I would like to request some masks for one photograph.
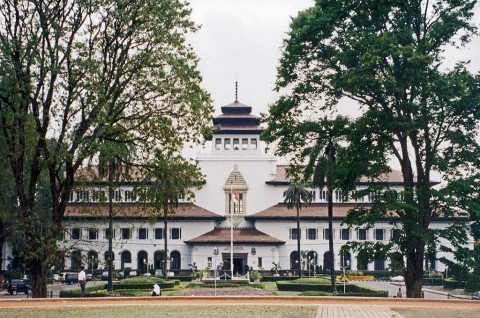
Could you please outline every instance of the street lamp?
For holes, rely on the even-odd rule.
[[[345,271],[350,265],[350,261],[347,259],[345,262],[345,255],[343,255],[343,264],[342,264],[339,262],[340,269],[343,270],[343,279],[344,291],[344,295],[346,292],[346,282]]]
[[[216,257],[219,253],[219,250],[216,246],[213,251],[214,257],[214,289],[214,294],[216,297],[216,287],[217,275],[216,258]]]

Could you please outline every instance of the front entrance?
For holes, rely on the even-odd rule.
[[[244,275],[247,273],[248,269],[248,253],[234,253],[233,256],[233,271],[234,275]],[[229,253],[222,253],[223,268],[222,269],[223,271],[230,272],[230,264],[231,254]]]

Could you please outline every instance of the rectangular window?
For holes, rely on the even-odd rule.
[[[326,202],[327,200],[327,191],[323,190],[321,192],[320,190],[319,200],[323,202]]]
[[[368,240],[368,234],[367,229],[358,229],[357,232],[357,239],[360,240]]]
[[[163,230],[163,228],[155,228],[155,238],[156,240],[160,240],[164,239]]]
[[[148,239],[148,229],[144,228],[139,228],[138,231],[138,239],[143,240],[144,240]]]
[[[316,201],[316,192],[317,191],[314,190],[310,191],[310,195],[311,195],[312,202]]]
[[[248,139],[246,138],[242,138],[242,150],[248,150]]]
[[[263,267],[263,261],[262,257],[258,257],[258,267]]]
[[[233,150],[240,150],[240,147],[239,138],[234,138],[233,141]]]
[[[342,192],[338,190],[336,191],[335,192],[335,198],[336,202],[341,202],[345,201],[343,199]]]
[[[243,193],[238,193],[237,191],[238,195],[238,201],[236,202],[233,201],[232,195],[233,194],[229,193],[229,203],[230,201],[229,210],[230,215],[233,211],[234,214],[243,214],[244,212],[244,206]]]
[[[256,150],[257,148],[257,140],[256,138],[252,138],[251,140],[250,147],[251,150]]]
[[[292,228],[291,230],[290,228],[290,239],[293,240],[297,240],[299,236],[300,238],[301,236],[301,228],[299,233],[298,231],[297,233],[297,229],[296,228]]]
[[[110,234],[110,228],[106,228],[104,232],[104,239],[108,239]],[[114,228],[112,232],[113,236],[112,239],[116,238],[115,237],[115,230]]]
[[[89,234],[88,233],[89,237],[89,240],[97,240],[98,238],[98,229],[94,228],[89,228],[88,232]]]
[[[131,233],[130,228],[123,228],[121,229],[122,231],[122,239],[126,240],[131,238]]]
[[[170,231],[170,238],[174,240],[182,239],[181,238],[181,229],[179,228],[171,228]]]
[[[341,229],[341,240],[349,240],[350,238],[350,230],[348,229]]]
[[[123,201],[122,200],[122,194],[120,190],[115,190],[114,193],[114,201],[119,202]]]
[[[135,202],[136,200],[136,193],[134,191],[126,190],[124,193],[126,203],[127,202]]]
[[[73,239],[77,240],[81,239],[81,229],[79,228],[72,228],[71,231],[71,239]]]
[[[212,257],[207,257],[207,267],[210,268],[212,267]]]
[[[385,270],[385,260],[383,259],[378,259],[374,260],[374,270]]]
[[[106,198],[105,191],[101,190],[96,190],[92,192],[92,198],[93,202],[105,202],[106,200]]]
[[[324,240],[328,240],[329,238],[329,229],[325,229],[323,230],[324,234]],[[332,234],[334,240],[335,238],[335,229],[333,229]]]
[[[88,202],[89,200],[89,191],[87,190],[79,190],[81,191],[76,191],[77,200],[75,201],[80,202]]]
[[[375,240],[379,241],[383,241],[384,239],[384,229],[375,229]]]
[[[73,202],[74,198],[74,196],[73,192],[70,192],[69,195],[69,202]]]
[[[230,150],[231,148],[231,142],[230,144],[231,140],[229,138],[225,138],[224,141],[224,149],[226,150]]]
[[[316,240],[317,238],[317,229],[309,228],[311,229],[307,229],[307,240]]]
[[[391,235],[392,239],[397,240],[399,240],[401,236],[401,233],[399,229],[392,229],[391,231]]]
[[[221,146],[222,142],[221,138],[216,138],[215,141],[215,150],[221,150]]]

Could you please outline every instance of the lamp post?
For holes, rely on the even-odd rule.
[[[343,254],[343,264],[342,264],[339,262],[340,269],[343,270],[343,279],[344,291],[344,295],[346,292],[346,282],[345,271],[350,265],[350,261],[348,260],[347,259],[345,263],[345,257]]]
[[[310,271],[312,266],[312,262],[310,256],[308,256],[307,260],[308,272],[308,276],[312,277],[310,275]]]
[[[216,261],[216,257],[219,253],[219,250],[216,246],[213,251],[214,257],[214,294],[216,297],[216,288],[217,272]]]
[[[317,261],[317,255],[315,251],[314,253],[314,260],[313,258],[314,264],[314,277],[316,277],[316,273]]]

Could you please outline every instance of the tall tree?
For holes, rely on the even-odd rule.
[[[285,42],[278,72],[277,89],[287,88],[289,92],[270,107],[270,115],[266,118],[272,134],[289,141],[288,149],[293,153],[305,145],[300,136],[291,133],[290,128],[305,119],[338,111],[338,103],[341,98],[349,98],[359,111],[348,137],[349,141],[344,165],[372,178],[388,169],[387,161],[392,158],[398,162],[403,178],[403,194],[387,191],[377,196],[371,208],[359,208],[349,214],[346,221],[351,225],[370,224],[381,218],[397,224],[403,234],[393,243],[406,258],[405,274],[407,297],[420,297],[422,282],[425,248],[442,238],[461,244],[466,235],[458,239],[451,233],[465,233],[466,228],[457,222],[445,230],[431,229],[430,224],[434,218],[458,216],[462,213],[479,213],[473,209],[457,206],[445,192],[436,192],[432,187],[432,172],[436,171],[443,175],[445,182],[464,180],[471,177],[477,170],[479,149],[475,138],[478,134],[480,82],[480,76],[470,74],[462,61],[450,70],[442,66],[445,47],[452,46],[462,47],[477,30],[470,22],[476,0],[373,1],[316,0],[315,6],[302,12],[292,21],[289,36]]]
[[[297,240],[297,261],[299,277],[302,278],[303,275],[302,270],[301,249],[301,245],[300,212],[301,207],[302,209],[302,204],[310,204],[312,199],[311,193],[308,189],[308,185],[305,181],[301,180],[295,180],[290,182],[288,189],[283,194],[284,198],[284,202],[287,206],[288,209],[296,208]]]
[[[200,86],[201,77],[196,69],[197,60],[190,46],[185,43],[185,34],[197,30],[189,18],[190,11],[180,0],[160,1],[115,1],[6,0],[0,5],[0,118],[7,147],[8,162],[12,172],[20,211],[15,216],[25,227],[25,243],[28,265],[32,273],[33,297],[47,297],[46,276],[51,266],[48,255],[54,255],[58,238],[62,231],[62,221],[77,170],[91,157],[98,152],[103,141],[115,135],[114,127],[122,127],[135,147],[132,153],[137,161],[147,161],[154,149],[179,148],[186,142],[200,142],[209,124],[209,117],[212,111],[208,94]],[[37,201],[37,188],[41,172],[46,170],[51,199],[51,215],[43,221],[34,208]],[[31,146],[31,158],[27,159],[27,144]],[[55,142],[46,143],[49,137]]]

